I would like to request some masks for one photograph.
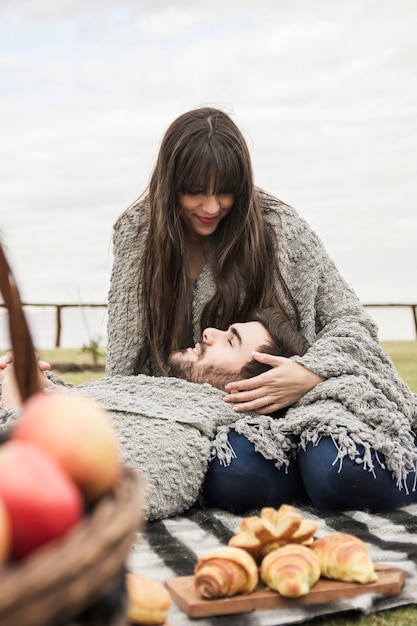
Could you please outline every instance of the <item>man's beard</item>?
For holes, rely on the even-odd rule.
[[[225,385],[230,381],[239,379],[240,371],[232,372],[226,372],[218,367],[207,365],[208,366],[199,365],[199,362],[183,361],[177,361],[171,357],[167,360],[170,366],[170,375],[190,382],[199,383],[208,383],[217,388],[224,390]]]

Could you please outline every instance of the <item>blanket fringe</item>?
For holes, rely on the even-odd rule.
[[[271,427],[273,421],[271,417],[269,420],[244,417],[232,424],[220,426],[212,443],[211,454],[211,459],[217,458],[222,466],[229,466],[236,455],[234,450],[228,439],[228,434],[230,430],[234,430],[248,439],[254,446],[255,450],[267,459],[275,461],[275,466],[279,469],[284,466],[287,473],[291,458],[295,458],[296,446],[295,442],[278,432],[274,433]]]
[[[328,430],[322,426],[321,430],[305,430],[300,434],[299,443],[299,449],[306,450],[307,445],[310,444],[317,446],[323,437],[330,437],[335,447],[336,453],[332,466],[339,464],[338,473],[342,471],[344,459],[347,457],[363,467],[364,471],[369,471],[376,479],[375,465],[372,452],[378,464],[383,470],[387,469],[385,462],[381,458],[381,453],[364,440],[354,433],[348,433],[346,429],[341,429],[336,433],[330,429]],[[404,489],[407,494],[410,492],[407,483],[407,477],[411,471],[414,475],[414,479],[411,491],[414,492],[417,488],[417,474],[416,470],[417,460],[417,448],[415,448],[413,461],[410,466],[409,459],[405,455],[401,458],[400,471],[390,471],[393,477],[399,490]],[[362,452],[359,451],[358,446],[362,447]]]
[[[225,426],[222,427],[219,427],[217,434],[212,444],[210,461],[216,458],[219,460],[220,465],[225,467],[229,466],[234,458],[237,458],[233,448],[228,439],[229,428]]]

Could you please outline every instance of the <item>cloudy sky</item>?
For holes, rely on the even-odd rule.
[[[0,231],[25,301],[105,302],[111,265],[111,227],[117,217],[146,187],[163,132],[174,118],[186,110],[205,104],[218,106],[230,113],[246,135],[253,158],[256,183],[295,207],[316,230],[339,267],[364,302],[417,302],[417,3],[413,0],[231,0],[194,1],[128,0],[0,0]]]

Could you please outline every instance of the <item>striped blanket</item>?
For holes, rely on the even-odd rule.
[[[218,617],[190,619],[173,601],[168,621],[173,626],[274,626],[304,622],[318,616],[353,610],[358,610],[366,614],[408,604],[417,604],[417,504],[384,514],[369,514],[364,512],[330,513],[319,512],[311,506],[304,504],[295,508],[306,518],[315,520],[318,525],[317,537],[340,531],[353,534],[363,539],[367,544],[371,557],[376,564],[385,563],[399,567],[405,571],[405,583],[399,596],[383,597],[368,593],[350,599],[323,604],[287,608],[259,610],[255,612]],[[196,559],[202,554],[220,545],[225,545],[230,537],[238,530],[240,518],[230,513],[215,509],[206,509],[196,505],[183,515],[168,519],[148,522],[133,548],[127,564],[130,570],[163,583],[169,578],[192,575]]]

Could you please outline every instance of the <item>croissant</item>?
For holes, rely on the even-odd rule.
[[[370,557],[365,543],[360,539],[352,535],[345,533],[335,533],[319,539],[314,542],[310,548],[316,555],[320,564],[322,577],[348,582],[358,582],[364,584],[375,582],[378,578],[375,572],[373,563]]]
[[[199,558],[194,571],[194,585],[197,593],[203,598],[210,599],[250,593],[254,590],[258,582],[259,577],[257,565],[251,555],[240,548],[225,546],[206,553]]]
[[[276,549],[266,555],[262,561],[261,565],[260,574],[262,581],[271,589],[277,591],[283,596],[291,598],[297,598],[308,594],[312,586],[317,582],[320,577],[320,568],[318,560],[316,556],[309,547],[297,544],[288,544],[284,546]]]
[[[129,572],[126,575],[126,586],[128,597],[126,611],[128,622],[132,624],[152,626],[157,626],[165,623],[171,606],[171,597],[166,588],[156,581],[147,578],[140,575]]]

